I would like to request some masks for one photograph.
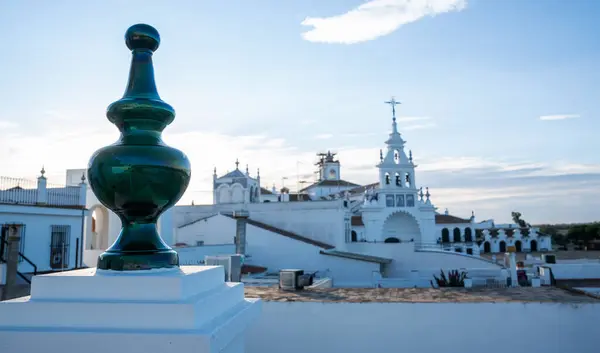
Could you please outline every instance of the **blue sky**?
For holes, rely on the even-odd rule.
[[[376,163],[391,123],[389,107],[382,103],[392,95],[401,101],[399,128],[419,164],[417,183],[430,187],[434,204],[460,216],[468,216],[473,209],[478,217],[507,221],[511,210],[520,210],[530,222],[590,221],[600,219],[600,158],[596,152],[599,148],[600,56],[599,26],[600,2],[581,0],[449,0],[413,1],[409,7],[404,0],[201,1],[18,1],[0,3],[0,31],[2,39],[0,94],[3,98],[0,127],[5,137],[0,141],[1,175],[34,178],[43,164],[52,182],[63,182],[65,168],[83,168],[93,151],[117,139],[117,130],[103,116],[107,106],[122,95],[126,82],[130,55],[123,42],[123,33],[132,24],[143,22],[156,26],[163,38],[154,59],[160,95],[177,109],[176,121],[164,132],[166,142],[185,151],[192,161],[193,181],[182,202],[210,202],[210,183],[213,166],[221,173],[233,169],[236,156],[254,172],[260,166],[263,184],[280,186],[285,175],[293,185],[298,169],[301,179],[309,178],[315,153],[329,149],[338,151],[342,164],[342,178],[359,183],[369,183],[377,179]]]

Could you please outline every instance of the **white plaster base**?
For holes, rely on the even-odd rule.
[[[214,266],[184,266],[180,269],[126,272],[104,271],[88,269],[33,277],[31,297],[0,302],[0,352],[22,352],[35,353],[126,352],[130,353],[211,352],[240,353],[244,351],[244,334],[249,324],[259,315],[260,301],[256,299],[245,299],[243,283],[225,283],[223,268]]]

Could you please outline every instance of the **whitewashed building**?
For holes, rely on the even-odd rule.
[[[7,253],[8,230],[10,226],[16,226],[20,234],[20,252],[18,269],[21,279],[28,281],[31,274],[50,271],[59,271],[81,267],[83,242],[83,230],[87,213],[86,202],[87,186],[82,178],[84,174],[71,175],[64,185],[53,185],[49,183],[44,175],[45,171],[42,167],[41,174],[36,181],[14,178],[0,177],[0,224],[1,228],[0,243],[0,283],[4,277],[5,264]]]
[[[296,267],[326,274],[345,286],[377,282],[377,278],[385,279],[414,277],[429,278],[441,268],[449,269],[466,268],[499,271],[501,267],[479,255],[483,252],[506,252],[508,246],[514,246],[520,251],[551,250],[550,239],[534,229],[515,232],[498,229],[498,236],[492,221],[476,222],[474,214],[467,218],[456,217],[446,212],[440,215],[433,204],[429,188],[419,186],[412,152],[405,150],[406,142],[398,131],[394,110],[391,132],[385,142],[385,149],[381,150],[376,168],[377,182],[363,186],[341,179],[341,163],[332,152],[319,154],[318,171],[319,177],[316,182],[292,194],[286,187],[279,192],[274,188],[270,191],[261,186],[259,175],[252,177],[248,171],[241,172],[237,160],[235,170],[220,177],[214,172],[214,201],[212,205],[176,206],[174,211],[175,243],[191,246],[217,246],[235,243],[237,221],[233,214],[241,210],[248,213],[246,238],[248,263],[266,267],[273,272],[283,268]]]

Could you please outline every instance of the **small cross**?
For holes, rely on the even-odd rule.
[[[394,123],[396,121],[396,117],[395,106],[401,104],[398,100],[397,102],[393,96],[390,101],[383,102],[386,104],[390,104],[392,107],[393,119]]]
[[[235,163],[236,165],[236,169],[239,169],[239,162],[237,158]]]

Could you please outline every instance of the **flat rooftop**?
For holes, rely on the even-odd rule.
[[[421,303],[444,302],[476,303],[485,302],[493,303],[510,302],[547,302],[570,303],[595,303],[600,304],[600,300],[584,294],[553,287],[544,287],[534,288],[530,287],[512,288],[473,288],[469,289],[461,288],[444,288],[440,289],[426,288],[340,288],[318,289],[307,289],[300,291],[283,291],[276,287],[245,287],[246,297],[253,298],[260,298],[265,301],[288,302],[395,302],[416,302]]]

